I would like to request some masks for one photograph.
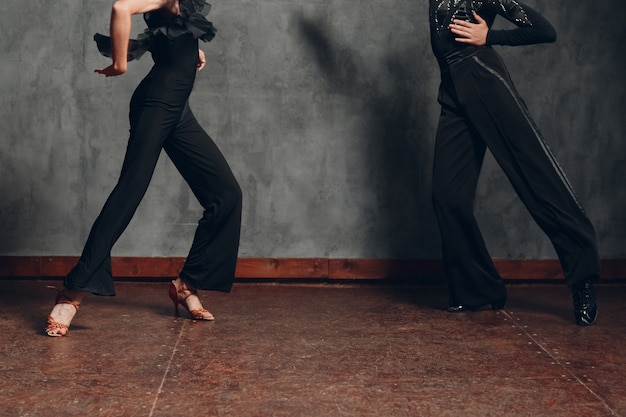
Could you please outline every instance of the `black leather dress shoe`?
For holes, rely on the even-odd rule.
[[[485,304],[477,306],[470,306],[460,304],[456,305],[452,305],[447,308],[447,311],[453,313],[472,312],[480,309],[484,306],[489,304]],[[503,309],[505,305],[506,299],[503,299],[490,304],[492,310],[499,310]]]
[[[583,281],[583,282],[576,284],[572,287],[572,295],[576,324],[582,326],[589,326],[595,323],[597,315],[597,303],[595,291],[590,281]]]

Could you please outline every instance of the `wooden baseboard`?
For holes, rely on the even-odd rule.
[[[307,258],[239,258],[237,266],[236,275],[237,279],[278,280],[387,280],[420,281],[443,280],[442,260],[349,259]],[[78,257],[54,256],[0,256],[0,278],[57,278],[65,276],[76,262]],[[168,279],[177,276],[184,262],[184,258],[172,257],[113,257],[112,267],[115,277],[136,280]],[[543,280],[562,279],[563,275],[558,260],[524,260],[496,259],[494,263],[504,280]],[[602,280],[618,280],[626,278],[626,259],[602,260]]]

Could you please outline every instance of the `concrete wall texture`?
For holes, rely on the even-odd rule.
[[[241,257],[439,258],[440,254],[438,231],[431,204],[430,189],[434,135],[439,109],[435,99],[440,76],[430,49],[426,1],[312,0],[215,0],[210,17],[219,31],[213,42],[202,45],[209,62],[200,74],[190,102],[197,118],[225,153],[245,193]],[[133,90],[152,65],[149,54],[131,65],[125,76],[106,79],[92,71],[109,63],[98,54],[92,36],[96,31],[107,33],[111,0],[74,1],[3,0],[0,30],[0,255],[79,255],[91,225],[118,176],[128,136],[128,103]],[[512,48],[499,47],[519,90],[597,228],[603,258],[626,258],[626,224],[624,90],[623,74],[624,8],[618,0],[527,0],[555,24],[559,37],[556,44]],[[116,256],[186,256],[201,208],[164,153],[150,188],[135,217],[113,251]],[[488,155],[478,189],[476,212],[494,258],[556,258],[550,243],[534,223],[492,158]],[[134,21],[133,34],[143,31],[144,23],[139,15]]]

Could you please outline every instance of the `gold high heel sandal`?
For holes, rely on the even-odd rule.
[[[45,331],[48,336],[55,337],[60,337],[68,335],[70,324],[61,323],[53,319],[50,314],[47,319]],[[75,314],[79,307],[79,303],[76,302],[64,293],[64,290],[59,290],[54,287],[48,287],[55,289],[58,293],[55,300],[55,305],[60,304],[68,304],[72,305],[75,309]]]
[[[196,320],[213,321],[215,318],[210,312],[202,307],[196,309],[190,310],[186,300],[189,297],[193,295],[197,296],[197,289],[189,289],[184,283],[182,288],[178,289],[172,280],[169,289],[169,295],[175,307],[175,315],[179,317],[179,310],[178,306],[181,305],[187,309],[193,319]],[[189,292],[186,295],[185,292]]]

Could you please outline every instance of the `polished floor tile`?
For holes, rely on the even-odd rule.
[[[88,297],[79,310],[67,338],[51,338],[43,335],[43,326],[55,294],[45,286],[60,282],[0,280],[0,416],[231,416],[236,417],[407,416],[626,416],[626,325],[622,305],[626,295],[626,285],[618,283],[597,285],[601,311],[597,325],[585,328],[574,325],[569,290],[562,284],[510,284],[506,310],[451,314],[444,311],[446,288],[434,286],[385,286],[378,284],[357,284],[236,283],[232,294],[201,293],[206,306],[216,315],[216,322],[200,322],[174,317],[166,283],[117,283],[117,297]]]

